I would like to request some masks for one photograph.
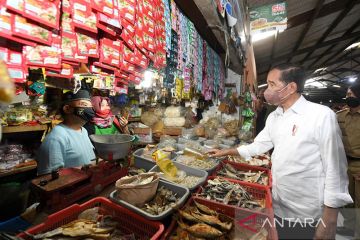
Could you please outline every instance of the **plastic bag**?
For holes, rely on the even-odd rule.
[[[154,113],[155,112],[144,112],[141,116],[141,122],[146,125],[151,127],[152,126],[157,122],[160,120]]]
[[[205,135],[205,128],[204,126],[199,124],[200,125],[195,126],[194,129],[194,134],[199,137],[204,137]]]
[[[169,155],[166,153],[160,150],[158,150],[154,152],[152,156],[153,158],[156,162],[157,166],[159,166],[160,170],[168,177],[172,178],[176,178],[178,170],[177,168],[169,158]]]
[[[234,120],[226,122],[222,125],[224,125],[224,127],[229,134],[231,136],[235,136],[237,133],[239,128],[238,124],[238,120]]]
[[[182,110],[181,112],[181,107],[169,106],[171,107],[167,107],[164,114],[166,118],[176,118],[181,116],[182,114],[181,115]]]
[[[127,202],[131,204],[139,207],[143,206],[146,202],[150,201],[155,195],[158,187],[159,179],[158,175],[155,173],[145,173],[134,176],[130,177],[124,177],[116,181],[117,196],[118,198]]]
[[[190,129],[183,128],[182,131],[182,137],[186,139],[193,139],[194,137],[194,129],[190,128]]]
[[[251,140],[252,138],[252,132],[250,131],[245,130],[241,130],[240,129],[239,134],[238,136],[241,141],[243,141],[247,142]]]
[[[164,118],[164,125],[167,127],[183,127],[185,123],[185,118],[183,117],[177,117],[173,118]]]

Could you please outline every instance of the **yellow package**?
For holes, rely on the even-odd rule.
[[[177,169],[176,167],[170,159],[169,160],[168,154],[160,150],[156,150],[152,155],[153,158],[160,169],[163,173],[171,178],[176,178],[177,174]]]
[[[10,77],[8,73],[7,68],[4,62],[2,61],[0,61],[0,102],[10,103],[11,102],[15,95],[15,86],[12,79]]]
[[[182,97],[182,93],[184,85],[183,80],[184,79],[176,78],[175,83],[175,96],[177,99],[181,99]]]

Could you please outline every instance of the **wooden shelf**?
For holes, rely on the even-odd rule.
[[[19,164],[19,166],[14,168],[10,170],[8,170],[0,171],[0,178],[8,176],[13,175],[24,172],[30,171],[36,169],[37,167],[36,161],[32,161],[24,164]]]
[[[43,131],[47,130],[48,126],[46,125],[37,125],[33,126],[7,126],[3,127],[2,132],[5,133],[13,133],[24,132],[39,131]]]
[[[129,117],[128,122],[137,122],[141,121],[141,118],[139,117],[133,117],[135,118],[130,118]]]

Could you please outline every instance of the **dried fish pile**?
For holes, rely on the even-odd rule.
[[[269,168],[270,166],[270,158],[268,155],[264,154],[261,155],[257,156],[256,156],[252,158],[252,159],[248,161],[239,156],[228,156],[228,160],[233,162],[242,163],[254,166],[264,167]]]
[[[146,170],[141,168],[131,167],[129,167],[128,172],[128,176],[133,176],[141,174],[146,173]]]
[[[221,170],[217,172],[217,175],[238,180],[245,181],[251,183],[255,183],[263,185],[268,185],[268,178],[267,174],[263,171],[250,171],[252,170],[246,171],[238,170],[234,168],[231,164],[225,164]]]
[[[169,240],[196,239],[200,238],[211,239],[231,239],[230,234],[233,229],[233,219],[225,215],[217,213],[217,212],[208,208],[207,206],[194,202],[196,206],[190,206],[183,210],[179,210],[178,215],[178,226]]]
[[[197,159],[195,156],[181,155],[177,157],[176,161],[181,163],[190,167],[193,167],[199,169],[210,169],[216,166],[218,163],[217,161],[210,159],[205,159],[203,160]]]
[[[135,240],[137,239],[133,233],[127,234],[120,230],[119,227],[121,227],[118,222],[114,220],[112,216],[105,216],[98,214],[99,208],[95,208],[86,210],[83,213],[79,215],[78,219],[71,222],[55,229],[51,231],[46,232],[31,236],[34,239],[50,239],[54,240],[57,239],[61,240],[68,239],[101,239],[124,240]]]
[[[212,180],[208,180],[207,185],[203,187],[202,192],[197,196],[205,198],[209,200],[214,200],[226,204],[234,205],[239,207],[258,210],[265,207],[265,200],[258,200],[254,199],[252,195],[248,191],[238,184],[230,182],[226,180],[218,177]]]
[[[167,210],[176,206],[179,199],[178,197],[177,199],[176,193],[174,193],[170,190],[167,189],[162,186],[158,189],[156,194],[154,198],[143,207],[141,208],[145,211],[153,215],[158,215]]]
[[[191,188],[195,187],[201,180],[201,178],[200,177],[192,176],[189,175],[189,176],[174,178],[168,178],[167,175],[164,175],[164,177],[168,179],[168,180],[180,185],[184,187]]]

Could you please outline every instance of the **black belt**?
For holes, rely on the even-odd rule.
[[[348,161],[349,160],[353,160],[360,161],[360,158],[350,157],[352,156],[347,156]]]

